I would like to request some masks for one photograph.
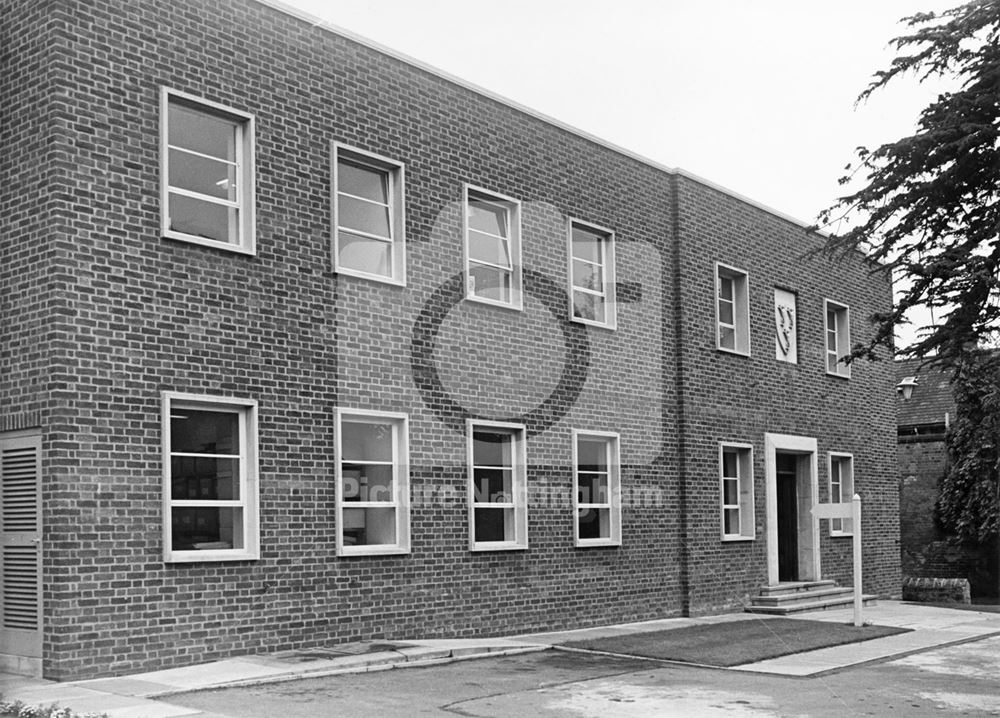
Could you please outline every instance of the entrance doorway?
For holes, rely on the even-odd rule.
[[[784,581],[814,581],[820,579],[819,524],[811,510],[818,497],[817,444],[815,438],[790,435],[766,433],[765,437],[766,499],[767,521],[767,569],[769,586]]]
[[[777,453],[775,461],[777,509],[778,577],[779,581],[799,581],[798,548],[798,494],[797,490],[798,474],[798,458],[795,454]]]

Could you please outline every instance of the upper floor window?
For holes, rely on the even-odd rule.
[[[850,354],[850,341],[849,310],[847,306],[829,300],[825,300],[826,369],[827,373],[847,378],[851,376],[851,365],[842,360]]]
[[[755,534],[752,449],[749,445],[724,443],[720,445],[720,482],[722,539],[726,541],[754,539]]]
[[[409,527],[408,420],[405,414],[382,412],[359,412],[337,409],[337,546],[339,555],[406,553],[410,550]]]
[[[377,155],[333,143],[333,248],[334,270],[340,273],[401,285],[405,284],[404,165]]]
[[[571,319],[575,321],[614,329],[616,322],[616,310],[614,292],[615,280],[614,235],[611,231],[571,219],[569,233]]]
[[[492,422],[473,422],[468,423],[469,457],[469,504],[470,548],[476,550],[518,549],[527,548],[527,517],[526,454],[524,444],[524,429],[523,425]]]
[[[718,263],[716,268],[717,324],[717,349],[747,355],[750,351],[748,276],[744,271]]]
[[[831,503],[851,503],[854,494],[853,459],[851,455],[830,452],[829,457],[829,486]],[[830,520],[830,535],[835,536],[847,536],[853,534],[852,518],[835,518]]]
[[[574,458],[576,501],[575,537],[577,546],[621,545],[621,535],[619,439],[617,434],[598,432],[574,432]]]
[[[164,559],[169,562],[212,561],[254,559],[259,557],[256,401],[164,392],[163,397],[164,496]]]
[[[520,227],[520,202],[514,199],[491,193],[466,185],[465,197],[466,297],[473,300],[519,309],[522,305]]]
[[[161,95],[161,231],[163,236],[248,254],[255,253],[254,218],[254,119],[251,115],[163,87]]]

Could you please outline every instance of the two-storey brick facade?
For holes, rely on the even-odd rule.
[[[283,9],[257,1],[133,3],[116,0],[1,0],[0,11],[0,447],[4,460],[4,665],[58,679],[117,674],[249,653],[356,639],[498,634],[739,609],[759,586],[781,580],[828,578],[850,583],[850,531],[811,519],[810,504],[856,489],[864,498],[866,591],[897,594],[899,563],[892,364],[836,362],[849,340],[867,333],[866,316],[889,305],[890,289],[859,260],[807,255],[823,241],[793,221],[692,176],[662,167]]]

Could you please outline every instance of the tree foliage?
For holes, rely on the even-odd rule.
[[[980,543],[997,534],[1000,509],[998,502],[998,458],[1000,454],[1000,390],[994,361],[987,352],[968,352],[957,366],[954,384],[957,414],[948,434],[949,467],[941,483],[937,506],[937,518],[943,529],[967,541]]]
[[[913,74],[920,82],[939,77],[954,81],[957,89],[941,94],[920,113],[915,133],[871,150],[861,146],[841,185],[854,187],[860,180],[863,184],[820,215],[820,225],[829,229],[845,218],[853,223],[848,231],[829,238],[826,247],[831,252],[859,250],[895,277],[900,290],[896,307],[873,317],[877,329],[868,345],[857,345],[852,356],[874,356],[878,345],[892,346],[893,330],[912,306],[930,306],[945,317],[942,323],[901,353],[917,356],[935,355],[942,363],[955,364],[969,346],[996,341],[1000,327],[1000,168],[1000,41],[1000,0],[977,0],[944,12],[918,14],[904,19],[909,31],[891,42],[898,54],[887,69],[877,73],[859,98],[861,102],[898,77]]]

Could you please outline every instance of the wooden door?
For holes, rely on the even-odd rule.
[[[798,558],[798,504],[797,489],[798,477],[796,456],[787,454],[777,454],[776,481],[778,520],[778,555],[779,581],[799,581]]]

